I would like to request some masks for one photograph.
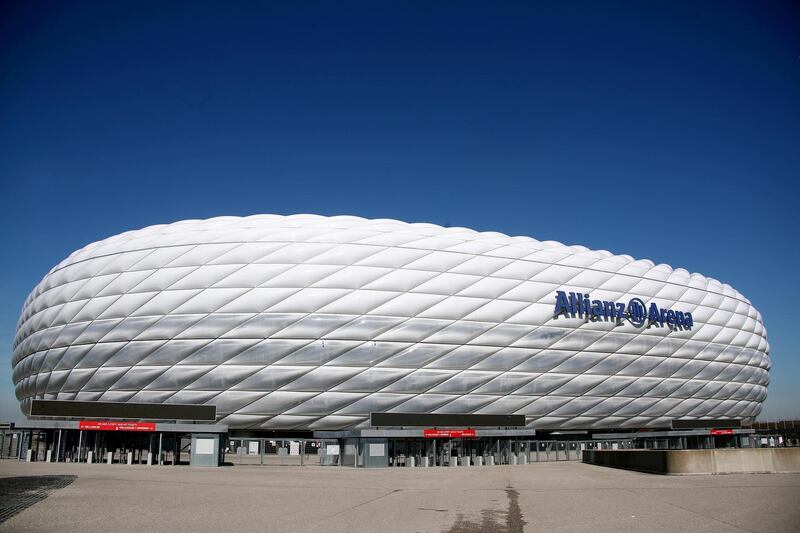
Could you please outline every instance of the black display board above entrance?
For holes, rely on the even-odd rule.
[[[443,427],[463,427],[467,428],[482,427],[524,427],[526,423],[524,415],[501,415],[479,414],[444,414],[422,413],[373,413],[371,415],[371,426],[376,427],[424,427],[428,428]]]
[[[706,419],[704,420],[672,420],[672,429],[678,430],[683,429],[717,428],[742,428],[741,420],[735,419]]]
[[[138,403],[83,401],[33,400],[30,415],[35,416],[74,418],[134,419],[145,420],[182,420],[213,421],[216,417],[216,407],[205,405],[173,404]]]

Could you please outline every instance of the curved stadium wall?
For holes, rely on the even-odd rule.
[[[663,427],[674,419],[755,418],[767,393],[770,351],[760,314],[740,293],[716,280],[665,265],[576,246],[459,228],[347,217],[261,215],[184,221],[125,233],[85,246],[52,269],[27,297],[19,320],[12,359],[13,378],[23,413],[29,413],[32,399],[208,404],[217,405],[218,420],[233,428],[296,429],[348,429],[369,427],[370,412],[525,414],[529,428]],[[673,311],[672,320],[652,321],[612,313],[618,302],[630,302],[625,313],[650,306]],[[603,314],[591,311],[595,299],[612,307]]]

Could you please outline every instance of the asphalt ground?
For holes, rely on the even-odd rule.
[[[4,460],[0,462],[0,498],[25,497],[25,491],[8,492],[8,488],[27,483],[37,491],[45,491],[0,524],[0,531],[97,532],[187,531],[266,532],[465,532],[578,531],[800,531],[800,474],[755,474],[684,476],[661,476],[569,462],[494,467],[355,469],[342,467],[242,466],[220,468],[29,463]],[[68,484],[19,479],[42,476],[74,476]]]

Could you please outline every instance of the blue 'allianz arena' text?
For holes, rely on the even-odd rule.
[[[690,329],[694,326],[692,313],[660,308],[654,303],[650,303],[649,308],[640,298],[632,298],[628,303],[607,301],[591,299],[590,294],[560,291],[556,291],[554,318],[560,315],[575,316],[592,320],[605,319],[612,319],[616,320],[627,319],[636,326],[651,325],[663,326],[667,325]]]

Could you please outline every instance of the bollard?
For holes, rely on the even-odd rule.
[[[493,455],[489,455],[486,459],[486,465],[489,466],[494,466],[495,464],[494,456]]]
[[[428,467],[429,465],[429,459],[426,455],[421,458],[421,462],[420,467]]]
[[[466,466],[466,467],[470,466],[470,456],[464,456],[462,457],[461,458],[461,466]]]
[[[475,459],[475,466],[483,466],[484,458],[481,456],[477,456]]]
[[[128,452],[127,455],[127,463],[128,465],[132,465],[133,463],[133,452]]]
[[[28,449],[26,453],[26,462],[32,462],[33,458],[33,451],[32,449]]]
[[[406,467],[415,467],[415,457],[411,456],[406,458]]]
[[[46,455],[46,462],[52,462],[52,450],[47,450]]]
[[[113,452],[109,451],[108,453],[107,451],[107,464],[112,464],[113,458]]]
[[[512,465],[516,465],[517,463],[517,456],[512,454],[509,458],[509,464]]]
[[[450,467],[454,467],[458,466],[458,458],[454,456],[451,456],[449,459],[449,465]]]
[[[87,454],[86,464],[91,464],[93,461],[93,451],[88,451]]]
[[[148,466],[152,466],[153,454],[150,452],[148,452],[147,457],[147,464]]]
[[[518,457],[518,464],[523,465],[527,464],[527,456],[525,453],[521,452]]]

